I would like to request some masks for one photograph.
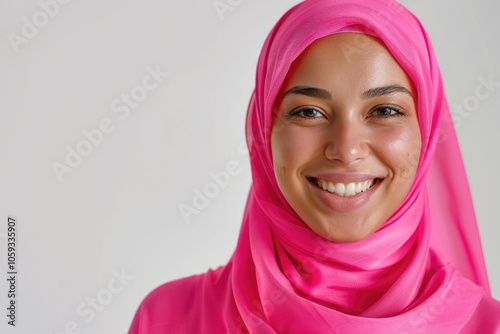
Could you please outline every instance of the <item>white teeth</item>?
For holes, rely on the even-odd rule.
[[[349,183],[345,189],[345,193],[344,196],[350,196],[355,195],[356,191],[355,193],[355,184],[353,183]]]
[[[360,193],[364,188],[363,187],[363,183],[359,182],[360,183],[356,183],[355,191],[356,193]]]
[[[335,190],[333,183],[329,182],[328,183],[327,190],[330,192],[334,192],[334,188]],[[323,189],[325,189],[324,187]]]
[[[369,180],[362,182],[352,183],[343,184],[345,183],[336,183],[334,184],[325,180],[317,179],[317,183],[319,187],[328,192],[337,194],[337,195],[346,197],[353,196],[357,194],[365,191],[369,189],[372,184],[374,180]]]
[[[345,186],[343,183],[336,183],[335,186],[335,193],[339,195],[340,196],[344,196],[346,187]]]

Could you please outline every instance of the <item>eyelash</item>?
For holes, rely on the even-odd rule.
[[[405,116],[405,114],[402,109],[399,108],[391,105],[382,105],[374,108],[370,113],[371,116],[375,111],[381,111],[385,109],[386,110],[388,109],[394,111],[395,113],[391,115],[386,115],[384,114],[376,116],[374,117],[386,118],[402,116]]]
[[[289,118],[299,118],[307,120],[312,120],[317,118],[321,116],[326,117],[323,113],[316,108],[312,107],[300,107],[289,112],[285,115]],[[403,111],[399,108],[391,105],[382,105],[374,108],[370,113],[369,117],[387,118],[396,117],[405,115]],[[394,112],[393,114],[387,115],[386,114],[374,115],[376,111],[382,111],[385,110],[390,110]],[[320,115],[309,117],[302,114],[306,111],[313,111]]]
[[[308,120],[311,120],[316,118],[320,115],[324,117],[323,113],[313,107],[301,107],[288,112],[286,116],[289,118],[300,118]],[[304,111],[314,111],[319,114],[317,117],[310,117],[303,115]]]

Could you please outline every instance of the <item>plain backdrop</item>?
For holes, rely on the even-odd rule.
[[[248,101],[253,88],[257,58],[267,33],[282,14],[299,0],[219,0],[231,8],[219,16],[212,0],[166,1],[112,0],[69,1],[56,7],[49,0],[0,1],[0,268],[6,268],[6,231],[8,214],[18,219],[18,275],[17,327],[9,327],[2,307],[0,332],[7,333],[125,333],[136,309],[147,293],[162,283],[226,264],[235,247],[246,198],[251,181],[248,159],[244,151],[244,121]],[[470,103],[481,78],[500,81],[500,45],[498,41],[500,2],[491,0],[467,1],[406,0],[402,2],[419,17],[431,36],[443,74],[449,103],[453,107]],[[496,298],[500,298],[500,227],[500,214],[497,191],[500,187],[499,126],[500,86],[470,112],[461,117],[457,128],[472,190],[493,293]],[[228,163],[233,173],[226,186],[211,189],[212,198],[186,220],[178,208],[192,206],[196,194],[212,182],[212,175],[228,169]],[[67,151],[79,149],[88,154],[59,180],[53,168],[54,162],[65,164]],[[23,33],[23,26],[35,20],[40,24],[37,32],[24,28],[31,35],[15,49],[9,39]],[[84,133],[103,126],[109,133],[94,137],[95,145],[86,146]],[[145,82],[151,90],[140,88],[150,71],[168,72],[168,76]],[[127,109],[120,97],[132,93],[142,101]],[[7,304],[7,281],[0,279],[0,305]],[[51,3],[52,16],[45,22],[40,3]]]

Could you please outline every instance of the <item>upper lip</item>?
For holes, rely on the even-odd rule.
[[[310,178],[319,179],[334,183],[345,183],[343,184],[351,183],[362,182],[375,179],[382,179],[383,177],[371,174],[357,173],[324,173],[322,174],[312,175],[307,177]]]

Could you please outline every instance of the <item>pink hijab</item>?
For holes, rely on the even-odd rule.
[[[441,74],[428,37],[418,20],[398,3],[384,0],[307,0],[288,11],[273,29],[265,43],[258,62],[256,88],[250,103],[247,120],[247,141],[250,151],[253,181],[237,249],[232,260],[233,268],[232,283],[236,304],[249,318],[244,321],[270,323],[276,330],[281,323],[283,333],[288,323],[322,324],[338,326],[338,318],[351,319],[346,314],[368,318],[396,316],[413,307],[437,290],[444,282],[453,267],[478,285],[488,289],[488,282],[469,188],[443,88]],[[281,194],[274,175],[270,146],[270,133],[272,126],[272,111],[279,91],[292,62],[316,39],[340,32],[363,32],[380,38],[413,81],[417,91],[419,120],[422,137],[422,150],[417,175],[407,197],[393,215],[374,235],[355,243],[333,243],[319,237],[302,222]],[[286,301],[274,306],[268,300],[275,291]],[[252,314],[260,314],[259,321]]]
[[[204,276],[197,276],[197,282],[180,279],[170,291],[184,289],[195,298],[189,302],[190,321],[198,321],[204,333],[237,333],[242,332],[259,333],[458,333],[476,311],[484,295],[489,296],[489,286],[474,211],[460,151],[444,92],[440,71],[428,37],[418,20],[398,3],[391,0],[306,0],[288,11],[275,26],[266,40],[258,62],[256,87],[249,105],[247,120],[247,141],[250,153],[253,181],[236,250],[228,265]],[[422,138],[422,147],[416,178],[406,198],[383,226],[367,239],[353,243],[334,243],[321,238],[305,225],[283,197],[275,179],[270,147],[273,108],[279,91],[291,64],[305,48],[317,39],[341,32],[366,33],[381,39],[412,80],[418,95],[418,115]],[[209,328],[209,321],[217,322],[220,328]],[[175,311],[163,310],[164,317]],[[217,317],[221,321],[206,320]]]

